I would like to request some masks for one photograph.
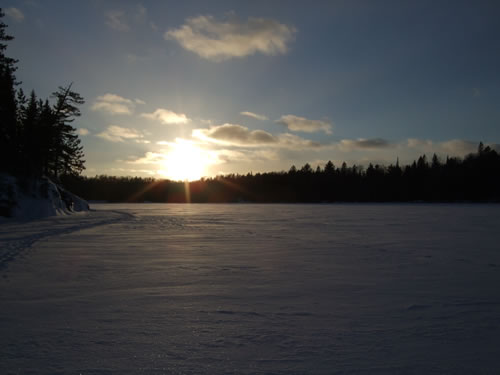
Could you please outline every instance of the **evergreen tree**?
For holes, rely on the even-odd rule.
[[[66,87],[60,87],[52,96],[56,99],[56,103],[53,109],[54,117],[53,129],[55,134],[53,138],[55,141],[52,156],[52,174],[56,179],[61,174],[80,174],[84,167],[83,152],[83,148],[80,144],[80,141],[76,132],[76,128],[70,125],[81,113],[77,106],[84,103],[83,98],[77,93],[71,90],[72,83]]]
[[[15,88],[16,82],[14,73],[16,69],[15,65],[17,61],[6,56],[5,53],[7,46],[6,42],[10,41],[14,38],[6,33],[7,25],[1,21],[4,15],[1,9],[0,10],[0,171],[14,173],[18,166],[13,161],[17,161],[17,122],[16,115],[17,109],[15,95]]]
[[[50,169],[52,158],[53,160],[52,154],[55,147],[55,137],[56,135],[54,123],[54,115],[52,109],[48,100],[46,100],[41,106],[41,110],[39,119],[38,134],[38,142],[40,149],[40,165],[39,174],[50,175]]]
[[[332,175],[335,171],[335,167],[333,163],[330,161],[328,161],[325,166],[324,168],[324,172],[328,175]]]
[[[309,174],[313,173],[313,170],[309,163],[307,163],[301,168],[300,172],[307,174]]]

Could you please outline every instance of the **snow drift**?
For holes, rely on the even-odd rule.
[[[88,203],[84,200],[61,187],[46,177],[36,178],[18,178],[4,174],[0,174],[0,216],[11,217],[26,219],[33,219],[51,216],[71,214],[75,212],[88,211],[89,207]]]

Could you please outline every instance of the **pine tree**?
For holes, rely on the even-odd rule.
[[[54,114],[51,106],[48,100],[45,100],[45,102],[41,104],[40,108],[41,108],[38,127],[38,143],[40,150],[40,165],[39,174],[49,176],[50,172],[51,162],[54,158],[52,156],[55,151],[55,139],[56,133],[54,123]]]
[[[80,174],[84,167],[84,159],[83,149],[75,129],[71,124],[80,114],[78,106],[84,103],[83,98],[77,93],[71,90],[71,84],[66,87],[61,87],[52,95],[56,100],[54,107],[38,98],[33,90],[28,100],[22,89],[16,90],[18,83],[14,74],[17,61],[4,55],[7,47],[6,43],[14,38],[6,33],[6,26],[1,20],[4,15],[0,9],[0,172],[5,172],[19,176],[36,176],[47,175],[57,178],[62,174]]]
[[[17,124],[16,115],[17,109],[16,105],[15,92],[16,79],[14,73],[16,69],[16,60],[6,56],[5,53],[7,46],[6,42],[10,41],[14,38],[6,33],[7,25],[1,21],[4,14],[0,9],[0,171],[15,172],[18,166],[12,162],[17,160]]]
[[[332,175],[335,171],[335,167],[333,163],[330,161],[328,161],[325,166],[324,168],[324,172],[328,175]]]
[[[53,109],[54,123],[53,122],[54,138],[55,141],[52,154],[52,174],[57,179],[60,174],[80,174],[84,168],[83,149],[76,133],[76,128],[70,125],[81,113],[77,106],[84,103],[84,99],[77,93],[71,90],[72,83],[66,87],[61,87],[52,95],[56,99],[56,103]]]

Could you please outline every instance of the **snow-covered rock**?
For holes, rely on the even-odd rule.
[[[20,218],[21,219],[32,219],[44,217],[69,214],[89,210],[89,206],[86,201],[59,186],[46,177],[21,179],[5,174],[0,174],[0,216]]]

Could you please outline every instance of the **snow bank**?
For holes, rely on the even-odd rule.
[[[21,219],[33,219],[51,216],[64,215],[89,210],[89,206],[87,202],[56,184],[46,177],[21,179],[5,174],[0,174],[0,216],[20,218]]]

